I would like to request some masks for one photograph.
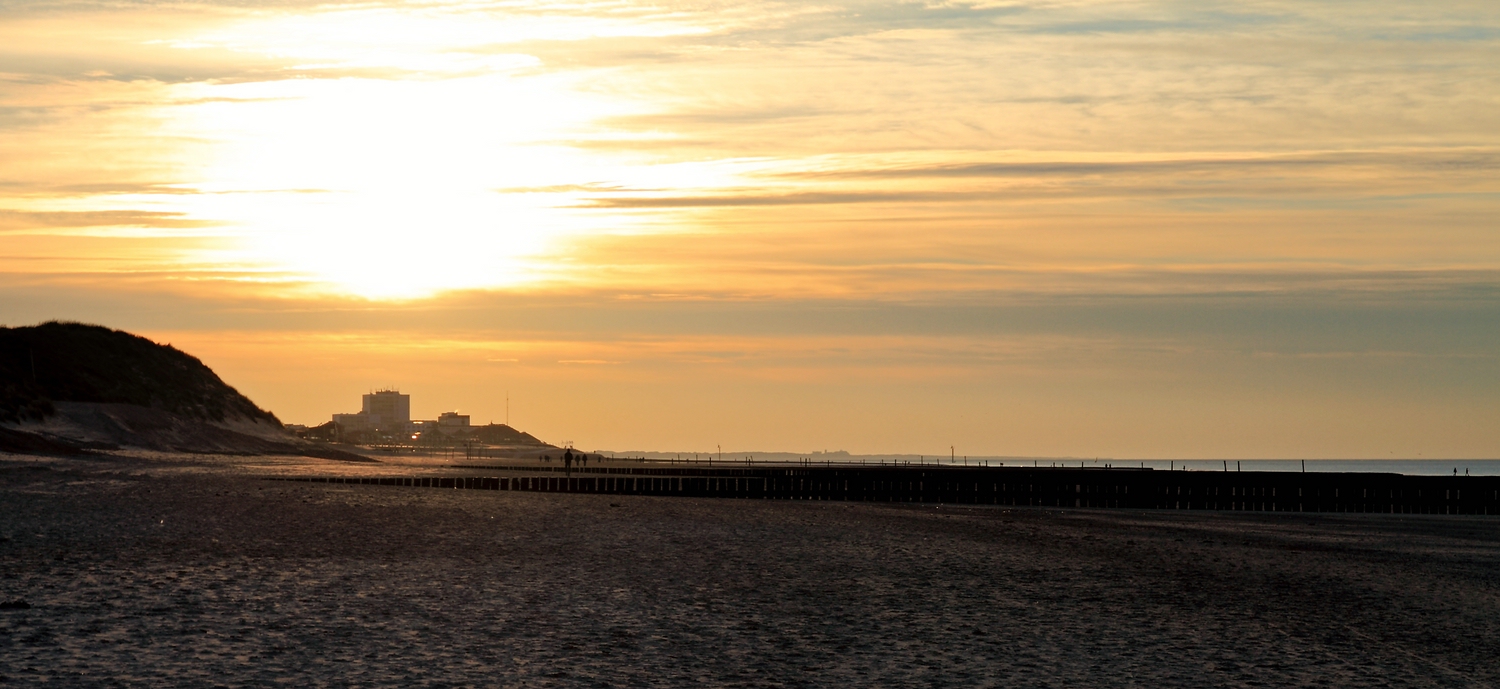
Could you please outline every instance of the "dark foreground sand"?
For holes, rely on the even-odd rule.
[[[48,460],[10,456],[0,466],[0,601],[26,600],[30,609],[0,609],[0,674],[9,685],[714,686],[1112,687],[1309,686],[1500,687],[1500,522],[1497,518],[970,509],[516,493],[267,482],[246,476],[265,467],[205,469],[206,460]],[[301,459],[300,470],[363,470]]]

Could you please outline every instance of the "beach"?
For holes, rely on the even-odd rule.
[[[985,508],[452,490],[266,481],[263,476],[350,472],[448,472],[440,463],[360,465],[305,458],[144,455],[66,459],[0,455],[0,603],[25,602],[0,611],[0,674],[6,684],[66,686],[154,685],[571,686],[955,686],[1325,686],[1482,687],[1500,683],[1500,520],[1488,517]]]

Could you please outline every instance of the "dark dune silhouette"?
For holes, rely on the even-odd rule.
[[[0,422],[44,418],[56,412],[54,401],[136,405],[165,412],[187,419],[218,422],[237,419],[265,422],[280,428],[280,423],[271,412],[261,409],[223,381],[200,360],[169,345],[161,345],[136,335],[96,325],[53,321],[30,327],[0,328]]]
[[[97,325],[56,321],[25,327],[0,329],[0,451],[69,454],[127,447],[172,451],[241,454],[296,454],[339,459],[364,459],[354,454],[301,441],[288,435],[275,415],[255,405],[196,358],[169,345],[157,344],[143,337]]]

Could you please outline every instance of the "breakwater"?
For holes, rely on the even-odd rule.
[[[499,467],[467,466],[467,470],[502,470],[514,475],[437,477],[300,477],[279,479],[314,482],[457,489],[785,500],[819,500],[1005,506],[1311,512],[1500,515],[1500,477],[1443,477],[1372,473],[1204,472],[1077,468],[855,467],[721,467],[594,467],[565,470],[559,467]]]

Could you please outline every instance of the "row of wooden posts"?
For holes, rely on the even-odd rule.
[[[591,467],[566,471],[560,467],[528,467],[522,475],[445,477],[300,477],[281,480],[413,487],[542,492],[787,500],[815,500],[1052,507],[1217,510],[1297,512],[1376,512],[1380,513],[1500,515],[1500,477],[1443,477],[1364,473],[1217,472],[1109,471],[1093,469],[853,468],[731,468]]]

